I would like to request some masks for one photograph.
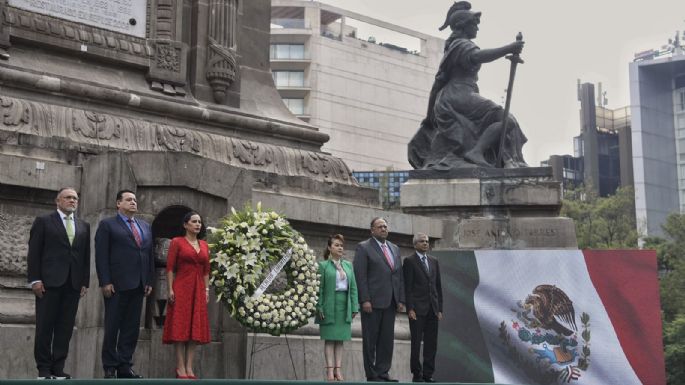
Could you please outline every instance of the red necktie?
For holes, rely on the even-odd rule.
[[[394,262],[393,258],[388,249],[387,245],[384,242],[381,246],[383,252],[385,256],[387,262],[391,269],[394,268]]]
[[[140,247],[142,243],[142,239],[139,233],[136,225],[133,219],[128,219],[132,233],[136,242],[137,246]]]

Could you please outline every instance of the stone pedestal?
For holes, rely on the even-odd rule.
[[[577,248],[573,220],[559,216],[561,204],[561,183],[552,179],[552,168],[495,169],[470,168],[448,171],[431,171],[417,170],[410,172],[409,179],[401,188],[401,205],[403,212],[444,219],[446,228],[445,237],[436,244],[436,248],[483,249]]]

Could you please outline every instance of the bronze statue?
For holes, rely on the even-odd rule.
[[[510,168],[527,167],[522,155],[522,146],[527,141],[514,117],[497,104],[481,96],[477,85],[478,75],[481,65],[511,54],[512,68],[508,99],[510,99],[511,89],[516,63],[522,63],[518,56],[525,44],[521,39],[499,48],[481,49],[472,41],[477,35],[481,12],[472,12],[470,2],[458,1],[450,8],[442,30],[449,26],[453,32],[445,43],[445,51],[430,94],[427,116],[408,145],[409,162],[416,169],[443,170],[470,167],[499,167]],[[503,124],[505,113],[508,121]],[[503,125],[506,131],[503,136]]]

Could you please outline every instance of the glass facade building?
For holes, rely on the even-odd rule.
[[[361,185],[368,187],[374,188],[379,190],[379,196],[384,208],[397,208],[400,204],[400,185],[407,181],[409,175],[409,171],[397,171],[391,170],[389,171],[369,171],[353,172],[353,175]]]

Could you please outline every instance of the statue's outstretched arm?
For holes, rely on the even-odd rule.
[[[508,54],[514,54],[521,53],[524,43],[523,41],[516,41],[509,44],[498,48],[484,49],[478,50],[472,54],[471,59],[474,62],[478,64],[483,63],[488,63],[503,57]]]

